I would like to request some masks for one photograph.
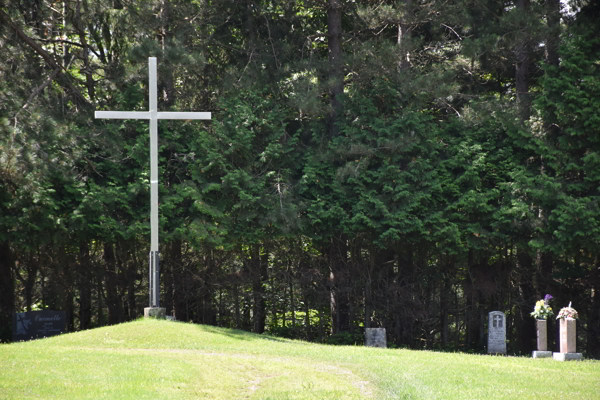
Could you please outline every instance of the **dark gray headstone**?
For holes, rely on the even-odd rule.
[[[13,314],[13,334],[12,336],[13,342],[20,341],[29,340],[57,335],[65,332],[66,324],[66,313],[63,311],[51,311],[45,310],[43,311],[36,311],[19,313]]]
[[[386,330],[385,328],[365,328],[365,346],[372,347],[380,347],[385,348],[387,347]]]

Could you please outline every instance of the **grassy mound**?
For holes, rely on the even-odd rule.
[[[556,399],[597,399],[600,392],[600,361],[591,361],[563,363],[529,358],[499,357],[357,347],[335,347],[312,344],[199,325],[155,320],[140,320],[133,322],[29,342],[0,345],[0,399],[273,399]]]

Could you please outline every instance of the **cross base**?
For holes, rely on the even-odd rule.
[[[144,318],[148,318],[165,319],[166,317],[166,308],[158,307],[148,307],[144,308]]]

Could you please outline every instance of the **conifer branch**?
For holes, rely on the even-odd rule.
[[[8,26],[13,30],[20,39],[39,55],[43,58],[47,65],[57,72],[53,79],[68,92],[73,94],[78,105],[80,105],[86,108],[91,108],[90,104],[74,85],[70,81],[63,68],[56,62],[52,56],[30,37],[16,24],[12,20],[3,10],[0,10],[0,20],[5,21]]]

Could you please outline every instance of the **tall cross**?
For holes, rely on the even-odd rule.
[[[178,119],[189,120],[196,119],[207,120],[211,119],[211,112],[157,112],[157,78],[156,57],[150,57],[148,62],[149,66],[149,111],[95,111],[95,118],[116,119],[145,119],[150,120],[150,169],[151,207],[150,219],[151,225],[151,246],[149,256],[149,307],[159,307],[160,288],[159,285],[159,259],[158,236],[158,154],[157,123],[159,119]]]

